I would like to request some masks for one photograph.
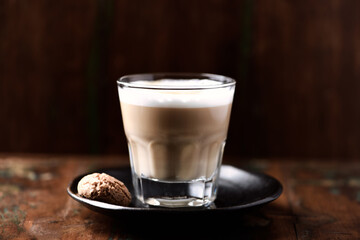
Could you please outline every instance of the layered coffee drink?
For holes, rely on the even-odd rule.
[[[119,92],[124,128],[128,143],[135,190],[138,189],[136,195],[142,201],[152,205],[168,205],[171,200],[185,199],[188,206],[192,198],[197,200],[200,205],[214,200],[216,193],[212,193],[216,187],[215,183],[221,162],[229,123],[234,87],[222,87],[220,82],[209,79],[158,79],[150,81],[139,80],[132,82],[132,87],[119,88]],[[149,196],[157,194],[148,194],[148,190],[141,189],[147,186],[152,189],[169,187],[167,183],[174,183],[173,188],[189,184],[194,186],[188,186],[181,190],[162,196]],[[200,192],[196,192],[201,187]]]

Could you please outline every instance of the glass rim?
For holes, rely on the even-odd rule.
[[[122,76],[121,78],[117,80],[117,84],[123,86],[131,88],[144,89],[167,90],[190,90],[215,89],[228,87],[232,86],[236,84],[236,82],[233,78],[222,75],[209,73],[204,73],[172,72],[161,72],[157,73],[149,73],[131,74]],[[184,87],[183,85],[179,86],[168,85],[158,86],[143,84],[134,84],[134,82],[139,81],[154,81],[159,79],[180,80],[188,80],[195,79],[212,80],[222,83],[218,85],[208,85],[194,86]]]

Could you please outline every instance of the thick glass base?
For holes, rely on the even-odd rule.
[[[215,200],[217,191],[216,176],[209,179],[201,178],[188,181],[165,181],[157,179],[144,177],[145,176],[139,176],[135,173],[133,173],[133,181],[136,197],[144,204],[152,206],[176,208],[183,207],[195,207],[208,206]]]

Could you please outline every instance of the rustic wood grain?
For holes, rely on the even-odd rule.
[[[353,239],[360,239],[360,167],[358,162],[350,162],[335,161],[327,162],[314,160],[305,162],[301,159],[287,161],[276,159],[263,160],[259,159],[239,161],[228,158],[224,162],[252,171],[265,172],[277,178],[283,185],[284,191],[280,198],[269,204],[246,212],[229,212],[217,218],[183,219],[179,216],[166,220],[132,219],[130,215],[117,219],[96,213],[84,207],[66,194],[66,186],[77,175],[100,168],[128,165],[128,158],[124,156],[111,156],[49,155],[2,155],[0,157],[0,239],[147,239],[151,238],[162,239],[192,239],[196,238],[217,239]]]
[[[263,1],[245,0],[228,1],[224,0],[166,1],[162,0],[148,1],[111,0],[99,1],[63,1],[56,3],[40,0],[2,0],[0,4],[0,152],[92,153],[126,153],[127,149],[123,131],[115,82],[121,75],[142,72],[175,71],[210,72],[228,75],[238,80],[226,154],[247,157],[360,158],[360,109],[357,104],[360,100],[360,44],[360,16],[358,12],[360,2],[355,0],[292,1],[288,0]]]

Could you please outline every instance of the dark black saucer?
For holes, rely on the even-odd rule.
[[[136,215],[168,214],[209,213],[213,214],[230,211],[235,211],[247,209],[268,203],[278,198],[282,192],[282,186],[279,181],[267,175],[259,173],[251,173],[229,165],[223,165],[220,172],[219,187],[216,201],[208,207],[178,208],[164,208],[144,206],[134,198],[130,206],[126,207],[109,204],[80,197],[77,193],[77,186],[80,179],[89,173],[84,174],[77,177],[70,183],[67,189],[68,194],[74,199],[91,209],[101,213],[115,216]],[[133,194],[133,188],[131,178],[131,172],[129,167],[124,168],[108,169],[102,169],[93,172],[103,172],[115,177],[125,183],[129,190]]]

